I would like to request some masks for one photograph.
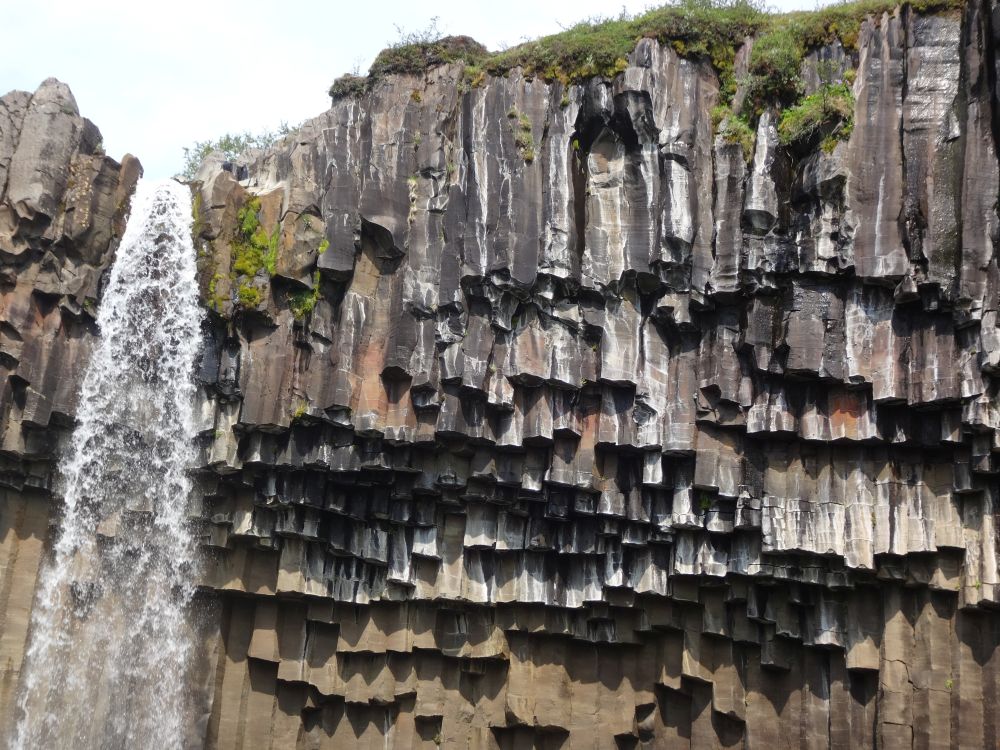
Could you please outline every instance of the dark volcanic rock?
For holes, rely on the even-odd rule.
[[[863,23],[856,51],[833,44],[808,56],[804,78],[815,89],[819,58],[854,71],[855,123],[849,141],[805,154],[780,144],[776,110],[761,115],[750,159],[710,128],[720,86],[712,69],[652,40],[641,40],[620,76],[567,86],[514,72],[469,86],[460,63],[384,77],[360,98],[346,98],[249,163],[246,180],[206,163],[193,186],[203,294],[211,309],[200,381],[205,593],[221,601],[204,744],[210,747],[802,747],[995,746],[1000,633],[997,543],[1000,335],[997,328],[997,111],[993,9],[972,4],[963,12],[921,16],[907,8]],[[0,100],[0,219],[3,397],[1,581],[5,706],[16,677],[45,524],[53,443],[73,408],[74,386],[94,332],[86,306],[120,232],[121,207],[138,167],[101,157],[66,88],[48,81],[33,98],[15,91]],[[273,267],[240,272],[237,214],[256,195],[261,233],[274,241]]]

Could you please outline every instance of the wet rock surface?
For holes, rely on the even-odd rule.
[[[247,165],[247,179],[207,163],[192,186],[203,298],[210,309],[201,368],[199,503],[191,509],[206,548],[203,593],[220,604],[209,642],[205,742],[208,747],[985,747],[1000,741],[995,713],[1000,677],[997,538],[1000,335],[998,331],[996,96],[992,9],[973,4],[963,13],[922,17],[906,9],[864,23],[856,50],[826,50],[855,73],[855,125],[848,142],[802,154],[780,144],[774,112],[761,116],[750,159],[711,130],[719,83],[711,68],[644,39],[619,77],[569,86],[511,75],[468,86],[460,64],[386,78],[361,99],[347,98]],[[136,168],[98,155],[65,87],[48,82],[33,97],[14,92],[0,101],[0,244],[5,266],[0,349],[5,370],[0,566],[3,700],[11,695],[48,515],[53,450],[74,409],[75,381],[95,331],[86,308],[113,247]],[[240,217],[253,199],[272,263],[248,264]],[[17,127],[39,121],[26,141]],[[40,148],[43,130],[60,146]]]

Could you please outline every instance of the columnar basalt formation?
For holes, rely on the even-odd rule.
[[[384,78],[360,98],[348,97],[245,166],[206,161],[192,186],[203,298],[210,309],[201,368],[200,487],[205,599],[213,601],[204,723],[206,747],[566,747],[987,747],[1000,743],[1000,572],[997,557],[1000,451],[997,206],[1000,183],[994,9],[973,1],[964,11],[921,16],[907,8],[865,21],[855,51],[832,45],[807,56],[802,78],[815,88],[821,58],[853,71],[854,131],[830,148],[787,148],[778,137],[778,112],[761,115],[750,155],[712,130],[720,80],[707,61],[685,59],[652,39],[640,40],[621,75],[570,85],[512,73],[468,84],[460,63]],[[1,345],[6,371],[0,606],[3,702],[10,707],[47,516],[54,443],[73,416],[76,381],[94,331],[88,307],[114,246],[134,170],[93,154],[65,88],[47,82],[36,95],[9,94],[0,106],[0,248],[5,266]]]

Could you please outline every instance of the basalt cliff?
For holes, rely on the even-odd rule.
[[[785,144],[777,111],[762,108],[744,145],[719,132],[720,77],[709,61],[643,38],[616,74],[567,83],[520,70],[470,79],[461,61],[378,78],[270,149],[236,164],[208,158],[190,185],[205,319],[199,371],[197,492],[188,511],[201,543],[198,696],[187,745],[214,748],[983,748],[1000,744],[1000,577],[997,520],[1000,509],[1000,272],[998,262],[1000,8],[975,0],[963,8],[922,14],[909,6],[866,18],[853,44],[811,48],[801,67],[807,94],[832,70],[850,84],[853,128],[821,143]],[[93,318],[141,168],[135,159],[111,160],[65,85],[49,79],[33,94],[12,91],[0,100],[0,726],[12,722],[37,575],[60,512],[56,462],[76,411],[80,375],[98,333]]]

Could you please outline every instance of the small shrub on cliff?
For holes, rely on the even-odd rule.
[[[534,142],[530,118],[526,114],[518,112],[516,108],[512,108],[508,114],[508,118],[512,121],[512,127],[514,131],[514,138],[515,144],[518,150],[525,162],[531,163],[535,159]]]
[[[749,65],[749,74],[746,81],[748,98],[759,108],[769,103],[786,103],[795,100],[801,87],[801,65],[805,52],[795,35],[783,29],[768,32],[756,39],[751,49]]]
[[[329,90],[329,95],[334,102],[338,101],[342,99],[361,96],[366,89],[369,79],[367,76],[359,76],[351,74],[345,74],[334,81]]]
[[[779,139],[786,145],[808,140],[818,135],[831,140],[835,145],[836,140],[848,137],[853,126],[854,98],[850,88],[845,84],[824,84],[817,92],[802,99],[794,106],[787,109],[782,113],[778,128]]]
[[[748,162],[752,159],[756,136],[754,129],[745,115],[736,115],[726,105],[720,105],[713,109],[712,113],[713,125],[717,132],[726,142],[740,145],[743,152],[744,159]]]
[[[306,290],[290,293],[288,297],[289,307],[292,312],[295,319],[300,320],[312,312],[319,299],[320,293],[320,274],[318,270],[313,274],[313,288],[310,290]]]

